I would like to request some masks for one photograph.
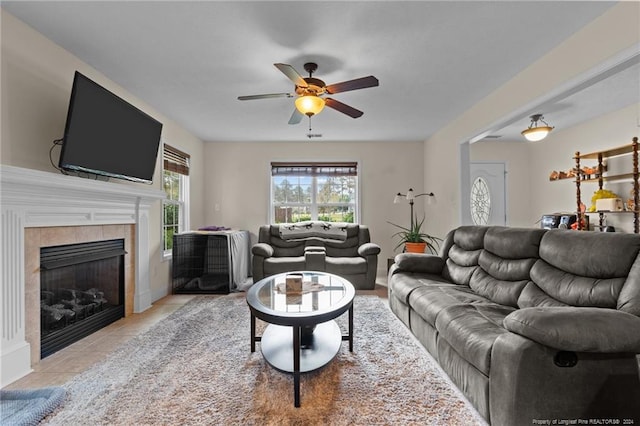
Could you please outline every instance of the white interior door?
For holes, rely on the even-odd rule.
[[[469,201],[470,215],[472,223],[476,225],[506,225],[506,205],[505,178],[506,172],[504,163],[495,163],[473,162],[470,165],[470,184]]]

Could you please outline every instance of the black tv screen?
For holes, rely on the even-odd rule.
[[[76,71],[72,89],[59,164],[61,169],[88,173],[146,183],[152,182],[159,147],[162,124],[153,118],[80,73]]]

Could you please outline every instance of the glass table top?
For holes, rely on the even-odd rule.
[[[302,315],[306,316],[325,313],[345,306],[352,302],[355,294],[353,286],[346,280],[336,275],[321,272],[300,271],[270,276],[260,281],[250,288],[246,299],[252,307],[262,312],[283,317]],[[285,286],[287,276],[291,276],[293,274],[302,275],[303,291],[287,292]]]

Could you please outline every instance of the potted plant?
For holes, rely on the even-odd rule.
[[[404,252],[417,253],[424,253],[437,254],[439,249],[439,243],[443,240],[441,239],[430,235],[422,231],[422,227],[425,221],[425,216],[419,222],[416,215],[409,228],[389,222],[388,222],[401,230],[392,235],[395,237],[399,237],[399,242],[394,249],[394,250],[404,245]]]

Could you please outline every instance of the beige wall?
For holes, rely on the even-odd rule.
[[[430,186],[437,194],[446,194],[448,201],[432,215],[440,233],[460,225],[460,144],[468,140],[490,125],[514,111],[540,98],[549,92],[595,67],[615,55],[640,43],[640,2],[620,2],[520,73],[504,85],[425,141],[424,159],[425,169],[425,186]],[[546,166],[538,175],[539,180],[548,175]],[[519,200],[526,204],[527,194],[522,194]],[[539,171],[532,169],[532,176]]]
[[[405,224],[409,223],[409,206],[392,204],[396,192],[404,192],[411,187],[417,192],[422,192],[423,170],[422,161],[424,144],[395,142],[381,143],[331,143],[302,141],[294,143],[208,143],[205,149],[206,178],[205,201],[205,216],[207,224],[220,225],[250,230],[254,238],[260,225],[268,223],[270,184],[270,161],[303,161],[307,160],[358,161],[361,205],[361,222],[371,228],[372,240],[381,246],[382,252],[379,258],[379,275],[386,273],[386,258],[394,256],[392,236],[394,229],[387,221]]]
[[[528,144],[532,170],[537,171],[531,174],[531,197],[533,201],[530,211],[530,220],[538,220],[542,214],[561,211],[576,212],[576,185],[571,179],[555,181],[549,181],[549,175],[551,171],[569,170],[575,166],[574,156],[576,151],[587,153],[617,147],[631,143],[632,138],[640,135],[640,103],[628,107],[585,122],[573,128],[553,132],[541,142]],[[608,160],[609,171],[614,174],[630,173],[632,165],[630,155]],[[609,215],[607,223],[627,232],[632,232],[632,216]],[[604,188],[614,191],[626,200],[631,189],[631,183],[605,183]],[[597,188],[596,183],[586,183],[581,185],[582,201],[588,207],[591,203],[591,197]],[[581,163],[590,166],[596,165],[597,161],[585,161]],[[591,219],[592,223],[598,220],[595,214]],[[551,151],[555,155],[548,155]]]
[[[32,29],[0,8],[1,20],[1,96],[0,163],[9,165],[58,173],[49,162],[49,152],[53,140],[63,137],[64,128],[74,72],[79,71],[163,123],[162,141],[170,144],[192,155],[191,194],[191,225],[197,227],[203,223],[203,211],[202,196],[204,184],[202,159],[203,143],[181,127],[141,100],[133,96],[93,68]],[[154,300],[167,294],[170,288],[169,263],[161,261],[161,209],[159,201],[151,210],[151,240],[150,247],[151,256],[150,270],[151,288]],[[161,154],[157,161],[153,187],[161,189]],[[111,179],[114,184],[135,185],[140,184]],[[57,165],[59,146],[53,150],[53,161]]]

